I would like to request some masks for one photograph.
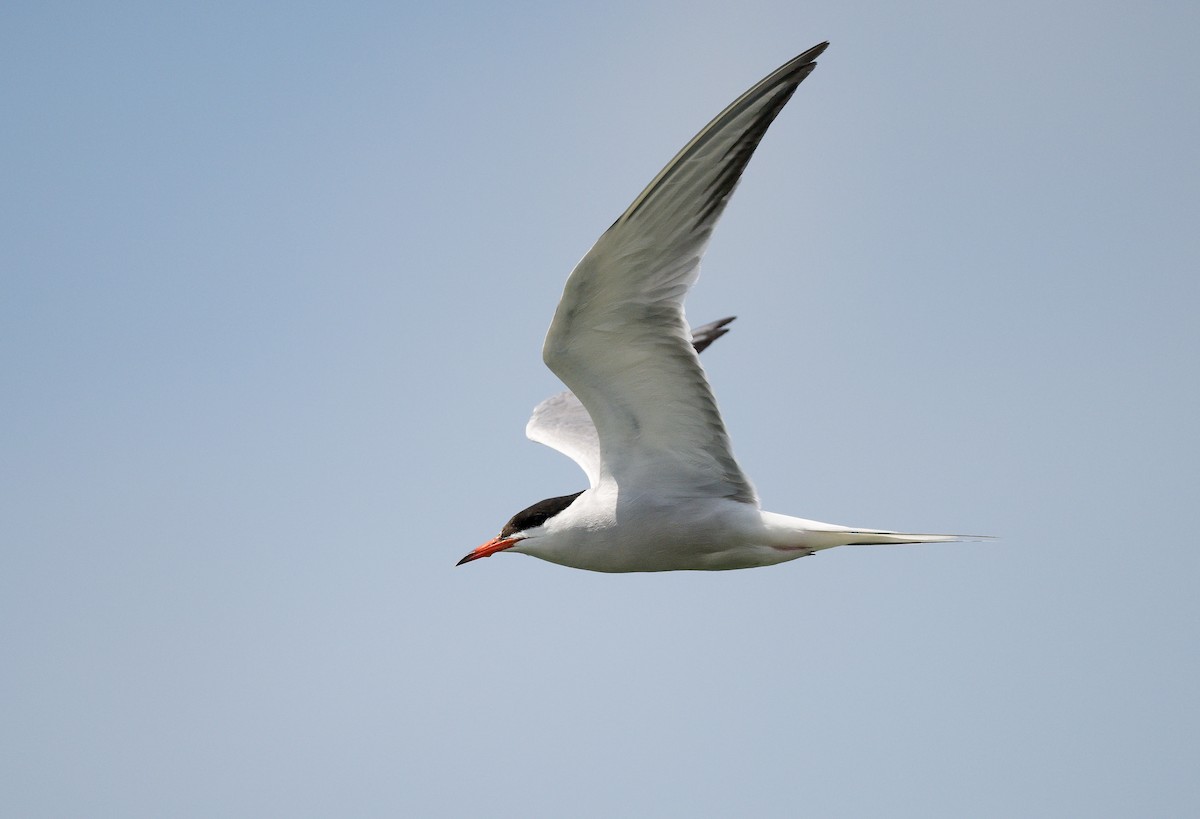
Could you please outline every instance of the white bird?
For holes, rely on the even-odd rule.
[[[526,435],[573,458],[586,473],[590,486],[582,492],[541,501],[511,517],[497,536],[462,558],[459,565],[504,551],[527,554],[570,567],[605,572],[736,569],[777,564],[840,545],[955,541],[964,536],[907,533],[834,525],[761,510],[755,489],[737,463],[711,389],[698,358],[698,351],[727,331],[728,318],[691,332],[684,316],[683,299],[698,277],[699,264],[714,226],[764,133],[829,44],[821,43],[789,61],[738,98],[693,138],[600,238],[570,274],[544,344],[543,361],[572,391],[551,397],[535,408]]]

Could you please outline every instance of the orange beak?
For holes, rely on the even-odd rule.
[[[459,561],[456,565],[461,565],[482,558],[489,557],[512,546],[520,540],[520,538],[503,538],[497,537],[478,547]]]

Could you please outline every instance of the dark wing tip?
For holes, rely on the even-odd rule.
[[[668,163],[609,229],[611,231],[619,225],[632,219],[651,201],[689,156],[699,152],[712,137],[746,114],[748,109],[759,107],[758,113],[741,125],[741,139],[730,149],[720,170],[709,183],[698,212],[698,223],[709,222],[719,215],[745,167],[767,129],[798,87],[816,66],[815,60],[830,44],[826,41],[811,48],[780,66],[745,92],[712,120]],[[765,99],[768,104],[759,106]]]
[[[692,344],[698,354],[730,331],[726,326],[735,320],[737,316],[731,316],[711,322],[696,328],[692,332]]]
[[[801,75],[800,80],[815,67],[815,60],[829,47],[829,42],[825,41],[803,52],[782,65],[763,80],[759,85],[774,85],[790,75]]]
[[[793,62],[806,62],[813,61],[823,53],[830,45],[829,41],[824,41],[795,57]]]

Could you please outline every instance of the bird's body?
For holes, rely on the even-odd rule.
[[[574,568],[605,572],[742,569],[772,565],[808,555],[818,550],[851,543],[912,542],[907,540],[879,541],[880,535],[764,511],[751,504],[720,498],[676,498],[653,492],[625,500],[610,485],[582,492],[567,508],[546,522],[544,535],[521,539],[509,549]],[[932,536],[916,536],[922,541]]]
[[[542,351],[545,362],[571,390],[545,400],[534,410],[526,435],[575,459],[590,479],[588,490],[539,502],[511,518],[498,536],[463,558],[460,564],[503,551],[524,553],[567,566],[603,572],[736,569],[772,565],[840,545],[950,541],[959,536],[912,534],[840,526],[762,511],[753,486],[737,462],[697,353],[726,332],[730,318],[691,330],[684,317],[683,300],[698,275],[700,261],[713,228],[760,139],[828,44],[823,43],[790,61],[743,94],[683,148],[583,258],[569,277]]]
[[[545,524],[548,537],[526,538],[512,549],[571,567],[605,572],[743,568],[780,562],[794,556],[766,547],[767,536],[760,511],[748,504],[724,499],[701,498],[683,501],[657,494],[625,500],[608,485],[583,492],[568,508]]]

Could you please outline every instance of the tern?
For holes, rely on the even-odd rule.
[[[690,330],[682,303],[698,276],[700,260],[715,226],[759,142],[829,44],[823,42],[782,65],[730,104],[686,145],[591,248],[570,274],[544,343],[543,360],[570,390],[550,397],[536,407],[526,429],[527,437],[569,456],[584,470],[590,485],[586,490],[540,501],[514,515],[495,537],[467,554],[458,565],[503,552],[526,554],[569,567],[604,572],[739,569],[777,564],[837,546],[957,541],[970,536],[907,533],[836,525],[761,510],[754,486],[739,466],[697,353],[728,331],[729,318]]]

